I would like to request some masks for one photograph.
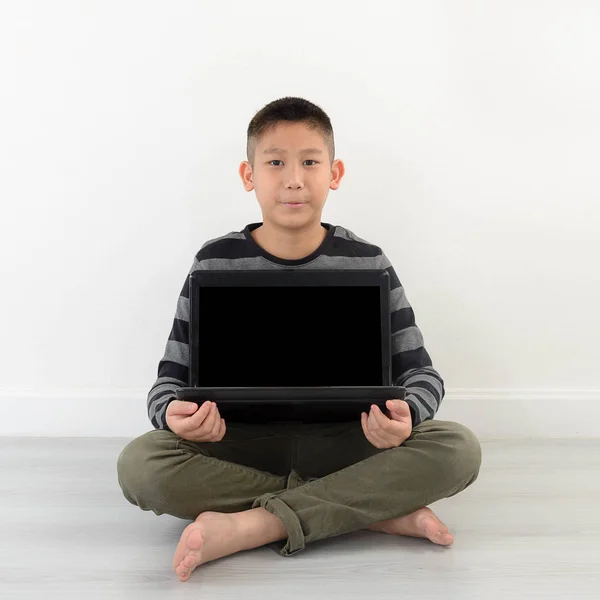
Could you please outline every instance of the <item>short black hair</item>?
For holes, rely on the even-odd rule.
[[[330,159],[330,165],[334,162],[335,152],[334,134],[330,119],[326,113],[318,106],[305,99],[297,97],[283,97],[268,104],[255,114],[250,123],[247,132],[247,146],[246,150],[248,160],[254,167],[255,153],[256,147],[264,133],[273,129],[280,121],[299,122],[305,122],[309,128],[321,131],[325,140]]]

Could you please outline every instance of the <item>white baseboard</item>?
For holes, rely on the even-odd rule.
[[[435,418],[460,422],[472,429],[480,439],[499,438],[551,438],[600,437],[600,390],[536,389],[449,389]],[[0,436],[47,437],[124,437],[133,438],[153,428],[146,414],[147,389],[96,389],[90,388],[54,390],[16,388],[0,388]]]

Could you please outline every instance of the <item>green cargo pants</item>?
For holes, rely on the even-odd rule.
[[[293,423],[250,424],[228,423],[224,439],[214,443],[196,443],[185,440],[168,430],[153,430],[134,439],[122,451],[117,461],[118,481],[126,499],[143,510],[193,520],[203,511],[238,512],[260,506],[279,517],[285,525],[288,535],[287,540],[269,545],[283,556],[289,556],[305,548],[308,543],[365,528],[372,523],[409,514],[440,499],[456,495],[476,480],[481,462],[481,446],[471,430],[457,423],[434,420],[426,421],[414,427],[411,435],[401,446],[389,449],[376,449],[365,437],[360,423],[311,424]]]

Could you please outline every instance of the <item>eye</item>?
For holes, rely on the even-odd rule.
[[[310,159],[308,159],[303,162],[310,162],[316,164],[318,164],[317,161]],[[275,162],[281,162],[281,160],[277,159],[275,159],[269,162],[269,164],[271,164]],[[279,165],[275,165],[273,166],[277,166]],[[311,166],[313,165],[309,165],[307,166]]]

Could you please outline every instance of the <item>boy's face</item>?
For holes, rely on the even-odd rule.
[[[248,161],[243,161],[239,170],[246,192],[254,189],[263,214],[263,221],[280,228],[303,229],[313,224],[319,225],[321,221],[321,213],[330,189],[337,190],[345,170],[342,161],[336,159],[331,166],[330,157],[321,131],[309,129],[304,123],[294,122],[280,122],[272,130],[265,133],[255,148],[254,169]],[[286,206],[285,202],[298,202],[303,204],[297,208]]]

